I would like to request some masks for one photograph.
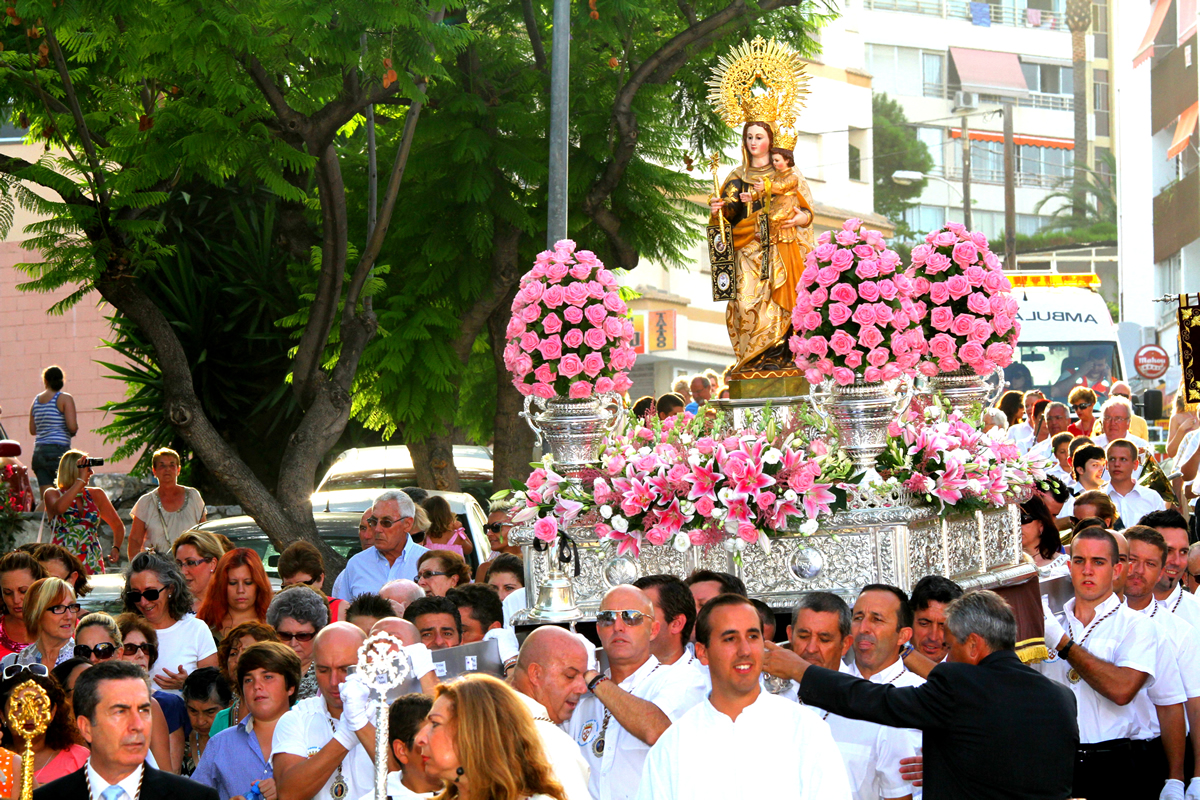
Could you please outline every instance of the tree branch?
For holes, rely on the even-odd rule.
[[[104,174],[89,130],[75,92],[74,86],[69,74],[65,58],[53,31],[48,26],[45,30],[47,40],[61,79],[70,112],[75,121],[82,143],[95,179],[98,198],[103,203],[108,201],[108,193],[105,187]]]
[[[530,42],[536,67],[544,72],[547,66],[547,60],[536,18],[532,0],[522,0],[522,7],[524,22]]]
[[[251,79],[267,101],[273,112],[286,130],[303,136],[308,127],[308,118],[291,108],[286,101],[282,91],[255,56],[251,55],[239,60]]]

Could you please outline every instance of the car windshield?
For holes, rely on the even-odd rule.
[[[1021,342],[1018,346],[1015,362],[1005,369],[1006,390],[1026,391],[1034,388],[1042,390],[1050,399],[1065,402],[1072,388],[1084,384],[1096,390],[1098,395],[1106,395],[1108,386],[1121,377],[1115,344],[1111,342],[1080,342],[1058,343]]]

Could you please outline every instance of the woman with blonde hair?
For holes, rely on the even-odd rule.
[[[26,629],[34,637],[32,643],[17,653],[13,653],[0,660],[0,666],[42,664],[48,670],[74,656],[74,635],[80,608],[71,585],[59,578],[47,577],[34,582],[25,597],[23,612]]]
[[[87,454],[82,451],[71,449],[60,458],[57,476],[57,486],[44,489],[43,502],[51,533],[51,542],[65,547],[80,558],[89,574],[105,572],[105,559],[99,539],[99,527],[102,519],[113,531],[113,546],[108,556],[109,563],[115,564],[119,561],[120,547],[125,535],[125,526],[104,490],[87,485],[93,474],[91,467],[84,464]]]
[[[175,562],[183,576],[193,597],[193,612],[197,612],[220,560],[224,556],[228,549],[218,537],[205,531],[190,530],[184,532],[175,540],[173,547]]]
[[[567,800],[563,788],[555,778],[529,711],[514,690],[494,677],[481,674],[473,674],[437,686],[434,704],[413,743],[427,760],[424,769],[429,776],[443,781],[444,788],[436,800],[547,800]]]
[[[131,513],[132,519],[128,555],[131,560],[144,546],[162,553],[170,552],[176,539],[186,531],[206,520],[204,502],[198,490],[178,483],[181,466],[180,454],[169,448],[161,448],[152,454],[152,470],[159,483],[158,487],[139,498]]]

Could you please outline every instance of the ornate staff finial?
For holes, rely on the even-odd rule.
[[[33,680],[27,680],[16,688],[10,696],[6,711],[10,729],[13,734],[26,740],[23,755],[23,774],[21,794],[21,800],[31,800],[33,791],[34,771],[34,755],[31,741],[45,732],[51,720],[51,705],[50,700],[44,689]]]

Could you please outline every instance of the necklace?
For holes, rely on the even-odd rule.
[[[903,666],[903,662],[901,662],[901,668],[894,677],[881,684],[885,686],[894,684],[902,675],[909,671],[906,667]],[[831,711],[827,710],[822,713],[821,718],[825,722],[830,715]]]
[[[342,763],[340,760],[334,775],[333,783],[330,789],[331,796],[336,800],[340,800],[345,797],[348,791],[348,786],[342,774]],[[336,722],[331,716],[329,719],[333,733],[336,734]]]
[[[133,796],[132,800],[139,800],[145,775],[145,769],[143,766],[139,779],[137,788]],[[87,787],[89,800],[94,797],[90,781],[89,771],[85,765],[84,771],[85,783]]]
[[[605,749],[605,743],[607,728],[612,716],[611,712],[606,706],[600,732],[592,745],[591,750],[596,757],[602,759]],[[660,661],[646,677],[646,681],[663,665]]]
[[[1098,619],[1093,620],[1093,622],[1085,628],[1082,638],[1075,645],[1082,647],[1095,629],[1097,629],[1102,622],[1113,615],[1120,609],[1121,605],[1118,603],[1114,608]],[[1081,677],[1076,669],[1073,667],[1069,669],[1067,676],[1071,684],[1079,684]],[[1068,627],[1068,631],[1071,639],[1074,639],[1074,629],[1073,613],[1067,613],[1065,617]]]
[[[17,642],[9,637],[3,623],[3,619],[0,615],[0,646],[12,652],[17,653],[21,652],[24,648],[28,647],[29,643]]]
[[[1176,612],[1181,602],[1183,594],[1181,587],[1177,586],[1179,594],[1170,610],[1171,610],[1172,614]]]

